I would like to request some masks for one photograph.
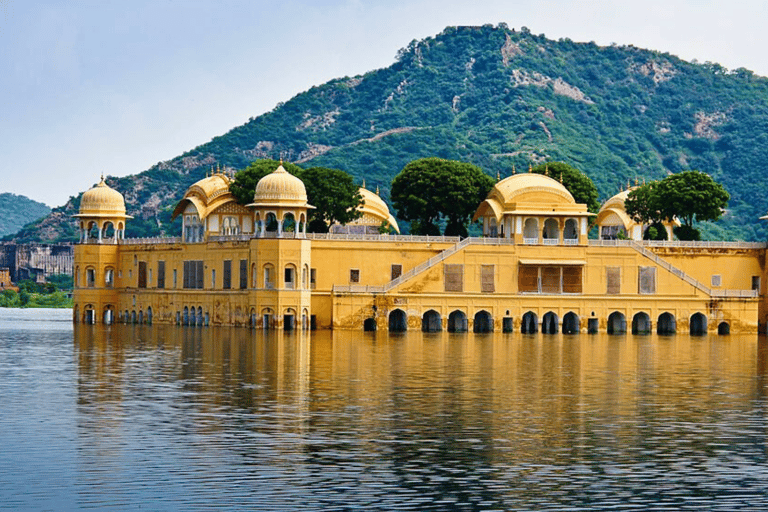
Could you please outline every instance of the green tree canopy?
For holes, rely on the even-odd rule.
[[[492,188],[494,181],[478,167],[467,163],[437,158],[425,158],[409,162],[393,180],[391,190],[391,198],[398,217],[411,223],[411,234],[430,235],[440,235],[438,223],[442,220],[446,220],[445,234],[451,236],[467,236],[467,228],[471,215]]]
[[[314,232],[328,232],[330,225],[336,222],[344,224],[360,217],[362,213],[356,208],[362,203],[362,197],[359,191],[359,187],[355,184],[352,176],[342,170],[319,167],[314,167],[301,171],[299,176],[305,184],[309,204],[316,207],[309,214],[308,230]]]
[[[699,171],[685,171],[668,176],[657,182],[650,183],[630,192],[625,203],[625,209],[637,222],[658,223],[665,220],[670,221],[676,218],[683,224],[674,230],[680,240],[699,240],[699,232],[693,225],[695,221],[714,221],[720,218],[730,197],[727,191],[707,174]]]
[[[654,181],[638,187],[629,192],[625,201],[624,205],[626,213],[638,223],[649,224],[659,223],[664,220],[659,203],[660,198],[657,190],[658,186],[658,182]]]
[[[252,203],[256,185],[260,179],[276,170],[281,163],[280,161],[268,159],[255,160],[245,168],[239,171],[235,175],[235,179],[229,188],[238,203],[244,205]],[[299,178],[303,168],[291,163],[283,162],[282,164],[286,171]]]
[[[565,188],[571,193],[577,203],[586,204],[590,212],[595,213],[599,211],[600,205],[598,201],[598,192],[596,187],[590,178],[578,170],[563,162],[549,162],[532,168],[532,172],[540,174],[545,174],[562,183]]]

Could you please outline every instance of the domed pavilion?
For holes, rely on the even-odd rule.
[[[396,220],[385,203],[378,194],[371,191],[363,187],[359,187],[359,192],[362,197],[362,201],[357,210],[363,213],[359,218],[345,224],[334,224],[330,230],[333,233],[366,234],[378,234],[382,225],[394,229],[395,233],[400,233],[399,227]]]
[[[585,245],[587,241],[588,218],[593,214],[588,212],[586,204],[577,203],[563,184],[548,176],[530,172],[510,176],[496,183],[487,197],[479,206],[473,217],[473,221],[482,220],[484,236],[511,239],[517,244],[538,245]]]
[[[192,243],[203,242],[207,234],[212,235],[235,235],[252,233],[252,227],[251,212],[246,208],[238,204],[229,187],[232,182],[232,178],[220,170],[217,171],[190,186],[182,199],[177,205],[173,212],[172,219],[182,214],[182,238],[184,242]]]
[[[287,172],[281,163],[276,170],[260,179],[255,189],[253,203],[246,205],[253,210],[255,230],[258,237],[293,237],[306,235],[307,211],[315,207],[308,204],[305,185],[299,178]]]
[[[125,202],[123,195],[107,185],[102,174],[100,182],[95,186],[83,193],[80,203],[79,213],[73,216],[79,219],[80,243],[102,243],[106,240],[116,244],[118,239],[124,238],[125,220],[134,218],[126,214]]]

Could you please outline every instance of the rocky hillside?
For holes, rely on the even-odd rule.
[[[563,39],[556,41],[522,30],[488,26],[478,27],[450,27],[435,37],[413,42],[398,52],[394,65],[358,76],[341,78],[313,88],[277,106],[272,110],[178,157],[131,177],[107,180],[125,195],[134,220],[129,225],[128,235],[146,235],[179,230],[168,224],[170,211],[189,185],[217,165],[238,170],[256,158],[283,158],[307,167],[316,165],[344,169],[373,187],[379,185],[385,198],[392,178],[409,160],[432,155],[475,163],[491,175],[505,175],[546,159],[564,160],[591,176],[604,200],[635,180],[658,178],[686,168],[706,171],[725,186],[732,197],[725,219],[702,230],[706,238],[764,240],[767,232],[758,219],[768,211],[768,196],[754,192],[766,188],[768,177],[761,168],[768,159],[768,80],[743,69],[730,71],[714,63],[689,63],[671,55],[628,46],[602,46]],[[73,233],[69,216],[76,211],[76,197],[35,226],[24,230],[17,237],[27,240],[71,238]]]
[[[0,193],[0,237],[16,233],[21,228],[25,225],[48,215],[52,211],[47,205],[33,200],[25,196],[8,193]]]

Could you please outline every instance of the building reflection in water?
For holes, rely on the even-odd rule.
[[[228,459],[221,454],[237,455],[237,464],[256,474],[269,467],[273,477],[291,483],[300,473],[311,480],[330,470],[335,481],[369,481],[398,488],[430,489],[441,496],[471,488],[489,500],[502,502],[554,468],[577,467],[588,474],[604,471],[607,465],[631,466],[641,460],[654,460],[659,472],[670,471],[674,462],[711,450],[713,446],[740,446],[764,457],[765,435],[742,436],[729,424],[734,417],[760,414],[752,402],[765,399],[768,358],[766,346],[754,336],[657,336],[460,334],[254,331],[250,329],[115,325],[106,326],[75,325],[75,344],[79,365],[79,423],[84,440],[82,448],[109,465],[136,442],[198,461]],[[762,425],[763,417],[740,419]],[[565,480],[553,486],[568,490]]]

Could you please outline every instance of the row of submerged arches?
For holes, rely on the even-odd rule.
[[[544,334],[578,334],[582,328],[582,319],[574,312],[567,312],[561,320],[555,312],[549,311],[540,318],[534,311],[528,311],[522,315],[518,330],[523,334],[534,334],[540,331]],[[607,334],[625,334],[629,331],[633,334],[651,334],[653,330],[650,314],[643,312],[636,313],[629,324],[624,314],[615,310],[607,317],[606,328]],[[443,330],[443,319],[437,310],[430,309],[421,316],[421,331],[426,332],[439,332]],[[453,310],[447,318],[447,332],[467,332],[469,324],[467,314],[460,310]],[[408,330],[408,320],[406,311],[398,308],[390,311],[388,318],[388,330],[392,332],[403,332]],[[485,310],[475,312],[472,329],[474,333],[494,332],[494,322],[491,314]],[[673,314],[666,312],[658,316],[655,330],[658,335],[670,335],[677,333],[677,323]],[[694,313],[689,320],[689,335],[706,335],[708,327],[708,319],[703,313]],[[502,332],[514,332],[514,318],[507,316],[502,319]],[[598,332],[599,318],[589,317],[586,326],[589,333]],[[366,318],[363,326],[365,331],[374,331],[377,327],[376,318]],[[717,332],[721,335],[730,334],[730,324],[724,320],[718,324]]]

